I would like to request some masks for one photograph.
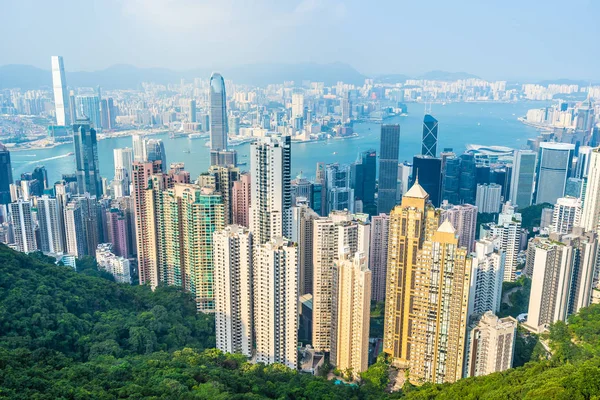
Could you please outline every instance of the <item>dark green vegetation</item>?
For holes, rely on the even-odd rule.
[[[512,282],[503,282],[502,293],[502,302],[498,316],[501,317],[511,316],[516,318],[520,314],[527,313],[531,288],[531,279],[522,275],[516,280]]]
[[[372,302],[371,306],[370,323],[370,332],[369,336],[372,338],[383,338],[384,328],[384,320],[385,310],[383,302]]]
[[[25,256],[0,245],[0,398],[33,399],[114,399],[118,398],[191,399],[371,399],[394,398],[421,399],[496,399],[517,398],[540,399],[591,399],[600,397],[600,306],[593,306],[572,317],[569,325],[556,324],[548,336],[553,359],[527,363],[525,367],[480,378],[462,380],[452,385],[425,385],[419,388],[406,384],[403,392],[387,393],[389,367],[383,356],[362,375],[363,383],[357,386],[336,385],[331,381],[290,370],[280,365],[266,366],[249,364],[241,356],[225,355],[214,349],[214,324],[211,317],[195,313],[194,303],[189,296],[174,289],[160,288],[152,293],[148,288],[120,285],[103,278],[92,263],[77,274],[69,268],[49,264],[43,256]],[[537,344],[532,347],[532,359],[537,359],[542,352],[536,353]]]

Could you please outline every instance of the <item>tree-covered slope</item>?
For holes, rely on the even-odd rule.
[[[600,306],[589,307],[570,319],[570,325],[559,323],[553,327],[548,339],[554,356],[551,360],[531,362],[520,368],[483,377],[466,379],[450,385],[427,385],[417,388],[407,385],[404,390],[390,394],[383,391],[387,383],[386,364],[380,361],[363,376],[363,383],[357,386],[337,385],[322,378],[299,373],[278,365],[252,365],[239,356],[223,354],[214,349],[214,325],[212,317],[195,313],[194,303],[190,296],[175,289],[160,288],[153,292],[145,287],[132,287],[108,281],[90,268],[79,274],[69,268],[49,264],[43,256],[25,256],[0,245],[0,398],[31,399],[115,399],[119,398],[182,399],[372,399],[395,398],[422,399],[600,399]]]

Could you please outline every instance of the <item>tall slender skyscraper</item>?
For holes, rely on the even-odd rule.
[[[215,304],[216,343],[219,350],[229,353],[239,353],[248,357],[252,357],[253,332],[254,328],[253,307],[253,266],[252,259],[253,255],[252,234],[246,228],[235,225],[231,225],[220,231],[214,232],[213,237],[214,282]]]
[[[18,251],[28,253],[37,251],[38,249],[35,237],[32,215],[31,205],[28,201],[18,200],[15,202],[9,204],[9,210],[13,226],[16,247]]]
[[[378,204],[377,213],[389,213],[396,204],[398,162],[400,137],[400,125],[381,125],[380,152],[379,170],[378,193]]]
[[[375,199],[377,156],[375,150],[367,150],[359,154],[359,160],[351,165],[351,186],[354,190],[354,197],[357,202],[360,201],[362,204],[362,212],[372,215],[376,215],[377,209]]]
[[[239,179],[233,183],[232,194],[232,216],[233,224],[249,227],[250,223],[250,214],[249,214],[251,186],[250,181],[251,181],[250,174],[246,172],[240,175]]]
[[[475,254],[471,261],[471,277],[468,316],[476,315],[480,315],[488,311],[495,313],[499,311],[501,303],[503,277],[504,279],[505,253],[503,250],[494,248],[494,241],[487,239],[480,239],[475,246]]]
[[[56,124],[59,126],[69,126],[71,123],[71,118],[75,119],[75,116],[71,116],[68,101],[66,80],[65,76],[63,60],[62,56],[52,56],[51,59],[53,88],[56,118]]]
[[[157,244],[156,232],[153,221],[155,217],[154,210],[154,205],[155,201],[154,197],[147,194],[150,183],[150,177],[161,172],[161,161],[142,163],[134,162],[132,168],[133,195],[135,215],[137,255],[138,261],[139,282],[141,285],[148,284],[154,288],[159,285],[157,251],[158,253]]]
[[[537,155],[535,152],[527,150],[517,150],[514,154],[511,183],[510,196],[511,203],[518,207],[523,208],[530,206],[532,203],[532,199],[534,188],[534,181]]]
[[[422,148],[421,155],[436,157],[437,148],[438,128],[438,120],[432,116],[428,114],[424,115],[423,125]]]
[[[11,164],[10,153],[7,147],[0,143],[0,203],[5,205],[11,202],[10,190],[10,186],[13,182],[12,168]]]
[[[312,345],[318,351],[330,351],[332,336],[332,319],[334,304],[333,292],[334,264],[339,260],[343,259],[344,255],[350,255],[360,252],[366,256],[369,252],[369,226],[347,211],[333,211],[329,216],[320,218],[313,221],[313,311],[313,322]]]
[[[372,273],[372,300],[379,302],[384,301],[386,290],[387,268],[388,243],[389,229],[389,216],[386,214],[381,214],[371,217],[370,249],[369,262],[369,268]]]
[[[279,363],[293,369],[297,369],[298,299],[297,262],[297,248],[293,243],[281,238],[275,238],[255,247],[253,263],[254,277],[254,317],[256,352],[256,362],[261,362],[266,364]]]
[[[76,120],[73,126],[74,138],[74,145],[76,160],[76,171],[78,191],[79,194],[87,193],[99,199],[102,195],[102,190],[100,181],[96,130],[90,126],[90,119]]]
[[[291,138],[287,136],[269,136],[251,144],[251,186],[250,229],[254,236],[255,243],[262,244],[274,238],[283,236],[287,238],[291,237],[291,179],[290,175],[291,165]]]
[[[540,145],[538,161],[536,169],[536,180],[534,196],[534,204],[548,203],[552,204],[556,203],[557,199],[564,196],[567,180],[571,174],[573,155],[574,155],[575,145],[566,143],[542,142]]]
[[[210,105],[210,149],[219,151],[223,150],[227,150],[227,123],[226,100],[226,93],[224,79],[219,73],[213,73],[210,79],[209,101]]]
[[[59,218],[59,206],[56,198],[51,198],[45,195],[37,199],[37,207],[38,213],[37,217],[39,225],[41,242],[39,247],[42,251],[56,254],[65,252],[63,240],[64,232],[61,232],[64,228],[62,224],[62,218]]]
[[[439,383],[456,381],[462,376],[470,271],[467,265],[467,250],[459,247],[456,233],[449,220],[439,225],[439,212],[429,203],[427,194],[417,181],[402,199],[402,203],[393,210],[390,216],[390,230],[388,250],[388,272],[384,336],[384,351],[392,357],[395,364],[410,368],[410,380],[414,383],[432,382]]]
[[[314,221],[319,218],[318,214],[313,211],[307,204],[300,204],[292,208],[292,229],[291,240],[298,245],[298,265],[299,295],[301,296],[313,292],[313,254],[314,232]]]
[[[338,369],[344,371],[351,368],[353,377],[356,377],[368,368],[370,306],[371,294],[371,272],[368,268],[368,261],[364,253],[357,253],[353,256],[347,254],[335,264],[333,284],[333,303],[331,361]]]

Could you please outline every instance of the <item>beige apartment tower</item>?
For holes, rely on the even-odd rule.
[[[384,334],[384,351],[390,355],[397,366],[408,369],[411,383],[419,384],[427,382],[440,383],[456,381],[462,377],[470,275],[470,265],[467,261],[467,250],[459,247],[457,234],[449,220],[439,225],[440,214],[428,201],[428,195],[417,182],[403,197],[401,205],[395,207],[390,216],[390,229],[388,249],[388,271]]]
[[[334,281],[334,298],[333,329],[330,360],[341,371],[351,370],[354,378],[367,369],[368,365],[370,308],[371,292],[371,272],[368,268],[367,259],[363,253],[357,253],[353,256],[346,256],[335,264]]]

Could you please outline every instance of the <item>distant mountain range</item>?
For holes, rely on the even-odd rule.
[[[218,69],[223,76],[238,83],[262,86],[273,83],[281,83],[285,81],[294,81],[300,84],[303,80],[320,81],[328,85],[333,85],[339,81],[361,85],[366,77],[347,64],[339,63],[325,64],[303,63],[301,64],[256,64]],[[184,71],[177,71],[161,68],[141,68],[129,65],[116,65],[105,69],[91,72],[80,71],[76,72],[66,71],[67,84],[72,87],[93,87],[100,86],[106,89],[134,89],[139,87],[142,82],[153,82],[162,84],[177,83],[182,79],[189,80],[196,78],[209,78],[214,69],[200,68]],[[50,71],[27,65],[6,65],[0,67],[0,89],[6,88],[37,89],[43,87],[51,87],[52,83]]]
[[[298,84],[305,80],[323,82],[328,86],[341,81],[358,85],[362,85],[367,76],[359,72],[350,65],[342,63],[321,64],[313,63],[287,64],[273,63],[264,63],[217,69],[226,79],[230,79],[237,83],[261,86],[288,81],[294,81]],[[163,68],[143,68],[122,64],[96,71],[80,71],[74,72],[66,71],[67,84],[71,87],[94,87],[99,86],[105,89],[138,89],[143,82],[153,82],[161,84],[178,83],[181,79],[208,78],[215,69],[202,68],[180,71]],[[0,89],[11,88],[20,88],[24,90],[45,88],[52,88],[51,71],[28,65],[11,65],[0,66]],[[451,72],[436,70],[417,76],[411,76],[403,74],[384,74],[373,76],[375,83],[402,83],[409,79],[420,79],[446,81],[454,81],[459,79],[478,78],[478,76],[464,72]],[[580,80],[558,79],[539,82],[544,85],[551,83],[586,85],[590,83]]]

